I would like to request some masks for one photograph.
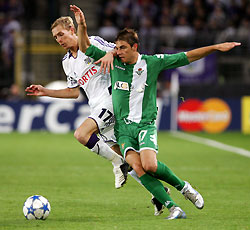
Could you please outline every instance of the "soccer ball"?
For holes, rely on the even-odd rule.
[[[44,197],[39,195],[34,195],[29,197],[28,197],[26,201],[24,202],[23,209],[24,216],[29,220],[35,219],[44,220],[47,218],[51,210],[50,204],[48,200]]]

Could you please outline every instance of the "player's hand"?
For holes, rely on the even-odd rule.
[[[239,46],[242,44],[238,42],[224,42],[226,43],[217,44],[216,47],[217,45],[217,50],[224,52],[228,51],[237,46]]]
[[[40,85],[31,85],[24,90],[26,91],[28,96],[47,96],[45,92],[46,91],[44,87]]]
[[[75,19],[78,25],[86,25],[85,17],[81,9],[78,7],[74,5],[70,5],[70,10],[74,13],[75,17]]]
[[[105,75],[106,71],[109,72],[110,72],[110,66],[112,70],[114,69],[113,65],[113,61],[114,57],[113,56],[113,52],[108,52],[106,55],[94,63],[96,64],[101,63],[100,69],[99,72],[105,71],[104,72]]]

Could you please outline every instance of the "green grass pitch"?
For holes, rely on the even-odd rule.
[[[171,196],[183,209],[187,215],[187,219],[169,221],[164,219],[168,214],[167,209],[159,218],[153,215],[154,210],[150,202],[151,197],[149,193],[131,177],[123,188],[118,190],[114,189],[114,178],[111,164],[80,145],[74,138],[72,133],[62,135],[39,132],[26,134],[13,133],[9,134],[0,134],[0,230],[6,229],[11,230],[19,229],[74,230],[122,229],[126,230],[191,229],[216,229],[220,230],[225,229],[250,229],[250,158],[200,144],[178,139],[167,132],[160,132],[158,137],[159,147],[158,159],[164,162],[181,178],[190,182],[204,196],[205,206],[203,210],[196,209],[190,201],[186,201],[181,194],[171,187]],[[27,221],[23,215],[22,208],[25,198],[36,194],[42,195],[49,199],[52,209],[50,215],[46,221]],[[209,138],[228,144],[250,150],[250,136],[236,132],[212,135],[202,133],[198,136]]]

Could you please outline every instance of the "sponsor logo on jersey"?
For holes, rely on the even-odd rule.
[[[179,105],[177,117],[179,126],[182,130],[187,131],[205,131],[209,133],[218,133],[224,131],[230,125],[232,117],[230,108],[226,102],[220,99],[216,98],[211,98],[203,101],[196,99],[189,99]]]
[[[75,86],[77,84],[77,80],[76,80],[73,78],[69,76],[68,78],[67,76],[67,81],[71,86]]]
[[[116,90],[117,89],[129,91],[129,84],[127,82],[117,81],[116,83],[115,81],[114,90]]]
[[[125,68],[121,67],[122,66],[115,65],[115,68],[117,68],[125,71]]]
[[[122,143],[121,146],[123,150],[125,146],[125,143]]]
[[[89,58],[91,57],[86,57],[88,58],[84,59],[84,62],[88,65],[92,63],[91,59]]]
[[[144,71],[142,68],[138,68],[137,72],[136,70],[135,72],[140,76]]]
[[[80,85],[84,85],[92,76],[98,72],[95,66],[94,66],[88,70],[79,80],[78,78],[78,82]]]

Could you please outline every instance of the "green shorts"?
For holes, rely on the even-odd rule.
[[[127,151],[132,149],[133,150],[139,152],[145,149],[150,149],[156,152],[158,152],[157,138],[157,128],[155,124],[144,124],[146,125],[138,124],[133,122],[129,124],[123,123],[124,122],[120,122],[115,124],[115,135],[117,139],[121,151],[124,157],[125,157]]]

